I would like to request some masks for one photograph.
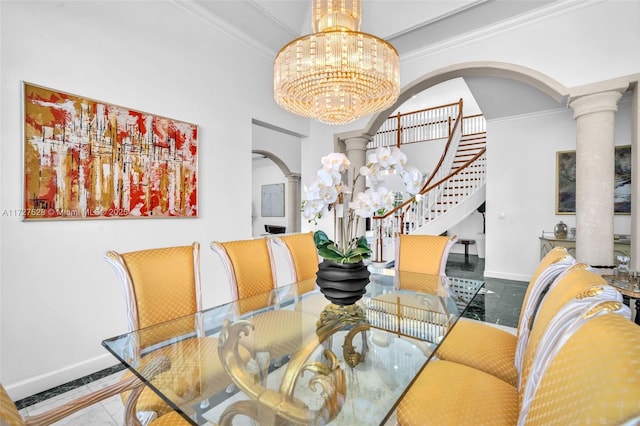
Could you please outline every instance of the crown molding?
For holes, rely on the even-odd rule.
[[[408,34],[419,29],[423,27],[437,22],[448,18],[466,10],[471,9],[477,6],[491,0],[477,0],[472,3],[459,7],[441,15],[435,17],[431,19],[420,22],[410,27],[396,33],[395,33],[383,38],[387,41],[392,44],[394,39]]]
[[[274,61],[275,53],[270,48],[250,37],[225,21],[216,16],[209,11],[198,4],[193,0],[166,0],[171,4],[178,8],[187,12],[201,19],[202,21],[219,30],[238,42],[259,56],[270,61]]]
[[[493,36],[502,32],[529,25],[535,22],[540,22],[587,7],[606,1],[604,0],[588,0],[584,1],[568,0],[562,0],[540,8],[483,28],[478,30],[468,32],[441,42],[400,55],[401,69],[403,64],[410,64],[435,54],[441,53],[446,50],[458,48],[475,41]]]
[[[487,123],[501,123],[520,120],[525,119],[541,117],[552,115],[561,114],[571,114],[571,110],[565,106],[556,108],[515,115],[497,118],[495,119],[486,119]]]

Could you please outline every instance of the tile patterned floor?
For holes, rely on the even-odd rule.
[[[474,300],[464,316],[470,318],[507,327],[516,327],[520,313],[520,309],[528,284],[527,282],[516,281],[492,278],[484,278],[485,286]],[[469,256],[469,261],[465,263],[463,254],[451,253],[449,257],[446,269],[447,275],[468,278],[483,279],[484,261],[476,256]]]
[[[465,315],[466,317],[488,322],[511,331],[517,324],[520,312],[520,308],[528,283],[524,282],[486,278],[484,288],[474,300]],[[110,369],[104,370],[61,386],[15,402],[23,416],[37,414],[77,397],[109,385],[120,379],[123,367],[118,365]],[[115,396],[94,405],[53,425],[69,425],[124,426],[124,408],[119,396]],[[466,263],[463,254],[451,253],[449,259],[446,271],[448,275],[466,278],[483,278],[484,260],[472,255]]]

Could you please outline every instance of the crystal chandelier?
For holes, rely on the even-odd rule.
[[[274,96],[277,103],[284,109],[295,114],[316,119],[326,124],[346,124],[366,115],[388,108],[397,100],[399,91],[399,60],[397,50],[387,42],[372,35],[360,32],[361,16],[361,0],[312,0],[312,25],[314,33],[294,40],[282,48],[276,56],[274,67]]]

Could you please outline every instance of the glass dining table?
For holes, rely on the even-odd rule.
[[[332,305],[314,286],[314,279],[277,288],[270,292],[246,298],[153,326],[104,340],[102,345],[159,396],[169,406],[193,425],[284,424],[381,425],[393,418],[396,406],[419,373],[433,357],[436,350],[484,284],[482,280],[428,275],[370,267],[370,282],[362,299],[351,306]]]

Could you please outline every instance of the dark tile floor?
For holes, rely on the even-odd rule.
[[[451,253],[449,257],[446,269],[447,276],[485,280],[485,286],[475,298],[464,316],[475,319],[510,327],[516,327],[519,318],[521,305],[529,282],[524,282],[493,278],[484,278],[484,260],[476,256],[470,255],[466,263],[464,254]]]
[[[490,278],[484,278],[484,260],[471,254],[466,261],[464,254],[451,253],[449,257],[446,269],[447,276],[455,277],[485,280],[485,286],[474,299],[464,316],[470,318],[509,327],[516,327],[519,318],[520,308],[528,283],[524,282]],[[120,372],[124,367],[119,364],[111,368],[103,370],[52,389],[23,399],[16,402],[18,409],[24,409],[98,380],[114,375],[120,376]]]

